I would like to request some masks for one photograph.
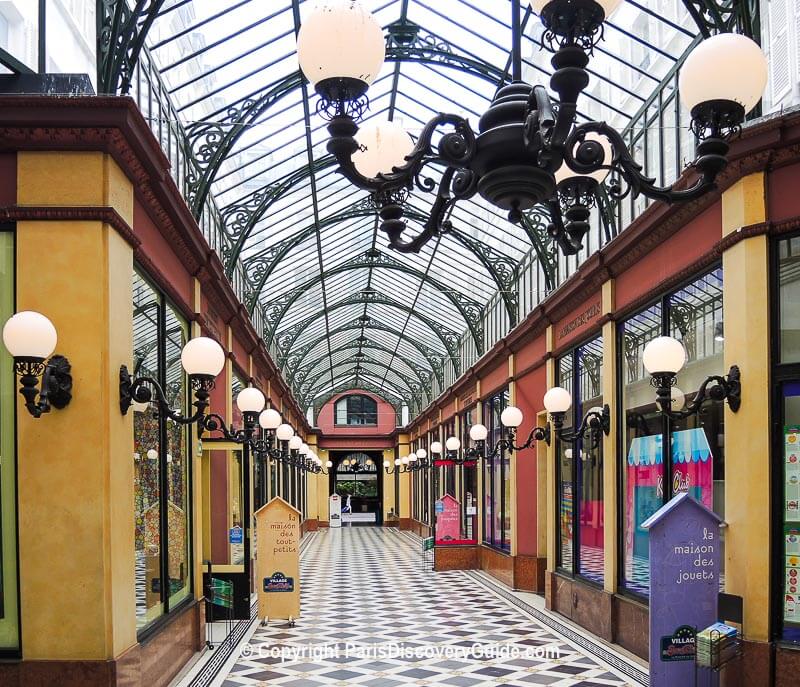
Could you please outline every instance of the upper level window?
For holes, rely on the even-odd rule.
[[[373,399],[369,397],[361,395],[349,395],[337,401],[335,407],[335,425],[377,425],[377,402]]]

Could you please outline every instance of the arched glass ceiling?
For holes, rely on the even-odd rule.
[[[166,2],[149,30],[147,44],[186,128],[201,173],[189,201],[199,208],[206,194],[212,195],[221,211],[232,246],[225,261],[242,260],[252,295],[248,307],[264,306],[267,323],[264,336],[301,401],[309,404],[330,390],[366,384],[422,406],[429,401],[431,378],[442,384],[443,362],[457,357],[459,338],[471,336],[478,354],[483,351],[482,311],[537,241],[540,247],[550,241],[535,216],[528,226],[511,225],[500,212],[478,197],[458,205],[452,215],[454,231],[428,243],[417,255],[388,252],[366,193],[355,188],[336,173],[326,150],[326,122],[316,115],[317,96],[299,78],[294,35],[311,2],[233,0],[223,9],[217,0],[175,0]],[[417,39],[410,50],[388,41],[388,61],[369,91],[370,107],[366,120],[399,120],[413,136],[436,112],[456,112],[476,123],[500,85],[508,78],[511,36],[509,0],[363,0],[390,34],[392,25],[417,26]],[[580,102],[580,117],[602,120],[624,128],[696,38],[697,29],[682,0],[627,0],[610,22],[590,64],[591,81]],[[540,50],[541,23],[524,2],[523,77],[531,83],[549,83],[551,53]],[[418,231],[433,198],[416,192],[409,198],[409,226]],[[517,321],[514,301],[504,299],[510,321]]]

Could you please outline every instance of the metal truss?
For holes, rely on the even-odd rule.
[[[199,218],[213,182],[223,162],[231,153],[241,135],[278,101],[301,86],[303,78],[299,70],[271,84],[260,92],[229,107],[213,122],[201,122],[187,128],[187,135],[198,173],[187,182],[187,201],[195,216]],[[495,83],[503,78],[502,70],[480,60],[459,53],[450,45],[436,35],[423,30],[416,24],[405,22],[396,22],[388,27],[386,61],[429,63],[457,69]],[[410,35],[412,40],[405,42]]]
[[[483,353],[483,321],[484,307],[478,302],[440,282],[425,272],[412,267],[375,248],[372,248],[332,268],[328,269],[270,302],[265,311],[265,327],[264,338],[268,344],[273,340],[276,331],[282,319],[293,303],[315,285],[322,282],[327,277],[361,268],[375,268],[397,270],[415,277],[437,290],[454,305],[463,318],[474,340],[479,355]]]
[[[759,0],[682,0],[703,36],[707,38],[714,33],[722,33],[736,31],[757,40],[760,38],[760,5]]]
[[[429,364],[432,372],[441,388],[444,384],[444,366],[442,353],[437,352],[418,340],[405,334],[397,328],[372,320],[369,324],[369,330],[384,331],[393,335],[418,350]],[[322,334],[309,342],[291,351],[288,356],[278,361],[281,367],[288,372],[288,384],[292,384],[294,380],[294,372],[300,367],[306,357],[316,346],[325,341],[327,334]],[[362,319],[358,318],[342,326],[331,329],[330,336],[350,331],[363,331],[366,326]]]
[[[134,69],[145,44],[147,33],[167,0],[136,0],[132,8],[130,0],[97,0],[97,59],[98,67],[97,82],[99,94],[122,95],[129,93]]]
[[[458,352],[460,340],[460,335],[412,308],[390,297],[375,290],[366,289],[349,296],[328,307],[327,313],[353,304],[378,304],[397,309],[407,313],[419,320],[429,328],[442,343],[448,354],[453,360],[456,375],[460,375],[460,362]],[[320,311],[287,329],[276,333],[274,340],[277,347],[279,359],[287,359],[299,335],[304,331],[320,317],[326,315],[326,311]]]

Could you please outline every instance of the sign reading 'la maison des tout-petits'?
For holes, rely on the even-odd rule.
[[[721,554],[719,536],[721,519],[709,509],[686,493],[680,493],[641,524],[649,533],[650,599],[650,687],[671,687],[684,684],[694,684],[696,646],[695,629],[702,630],[717,621]],[[697,686],[710,687],[717,684],[715,675],[707,671],[699,671]]]

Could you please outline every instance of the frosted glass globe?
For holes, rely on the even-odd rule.
[[[410,457],[406,456],[401,459],[401,463],[406,466],[409,462],[409,458]]]
[[[650,374],[665,373],[677,374],[682,368],[686,361],[686,351],[682,344],[673,337],[665,336],[659,336],[648,343],[644,349],[642,359],[644,367]]]
[[[289,440],[289,446],[290,450],[295,450],[299,451],[302,445],[302,441],[300,437],[294,434]]]
[[[474,441],[485,441],[488,435],[488,429],[484,425],[480,424],[474,424],[470,429],[470,438]]]
[[[181,353],[181,363],[186,373],[190,375],[207,375],[215,377],[221,372],[225,364],[225,352],[217,342],[207,337],[196,337],[187,342]]]
[[[623,1],[621,0],[595,0],[595,2],[603,8],[606,19],[610,17]],[[530,0],[530,4],[532,8],[537,14],[541,14],[542,9],[552,1],[550,0]]]
[[[416,454],[414,453],[413,453],[409,455],[409,463],[413,463],[417,461],[418,459]]]
[[[299,451],[300,455],[308,455],[309,453],[309,446],[304,442],[302,442],[299,448]]]
[[[523,415],[521,410],[514,406],[509,406],[502,411],[500,420],[502,425],[506,427],[516,428],[520,425],[523,419]]]
[[[332,461],[328,460],[327,462],[326,460],[326,466],[327,468],[331,468],[333,465]]]
[[[441,454],[442,450],[442,446],[441,442],[435,441],[431,444],[431,445],[430,449],[432,453],[439,454]]]
[[[156,460],[158,457],[158,452],[154,449],[150,448],[147,452],[147,458],[150,460]]]
[[[266,430],[275,430],[281,423],[281,415],[275,409],[269,408],[262,411],[259,417],[259,423],[262,428]]]
[[[288,441],[294,434],[294,430],[289,424],[283,423],[277,427],[276,432],[276,436],[278,440],[283,441]]]
[[[315,85],[327,79],[355,79],[368,85],[376,78],[385,60],[385,42],[382,29],[372,14],[358,2],[351,0],[323,0],[317,3],[302,23],[297,38],[297,54],[300,67],[304,75]]]
[[[449,451],[458,451],[461,445],[459,439],[455,437],[449,437],[445,443],[446,449]]]
[[[22,311],[12,316],[4,325],[2,334],[4,345],[13,357],[47,358],[54,352],[57,342],[57,332],[51,321],[43,315],[34,311]]]
[[[720,33],[704,40],[689,54],[680,71],[679,78],[679,92],[682,103],[690,111],[698,104],[714,100],[724,100],[733,101],[743,106],[746,113],[753,109],[760,99],[767,84],[768,72],[767,60],[759,45],[747,36],[731,33]]]
[[[354,153],[351,158],[357,170],[366,177],[375,177],[380,173],[390,173],[393,167],[403,165],[406,157],[414,147],[413,141],[409,135],[398,122],[390,121],[375,124],[369,123],[359,129],[355,137],[361,148]]]
[[[416,451],[416,457],[419,459],[424,459],[427,455],[427,451],[423,448],[421,448]]]
[[[260,413],[266,404],[266,400],[264,394],[258,389],[253,387],[249,387],[244,389],[237,394],[236,401],[237,407],[241,412]]]
[[[384,460],[383,462],[383,466],[384,468],[388,468],[390,465],[390,464],[389,460]]]
[[[544,396],[543,402],[546,409],[549,413],[564,413],[570,408],[572,400],[571,395],[567,390],[561,387],[553,387],[546,392]]]

